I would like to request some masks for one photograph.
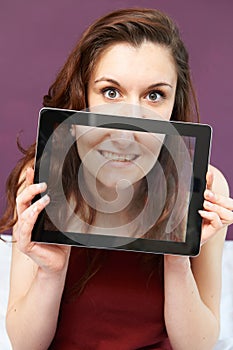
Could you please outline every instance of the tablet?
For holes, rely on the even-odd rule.
[[[206,174],[208,166],[212,131],[209,125],[169,121],[158,118],[139,118],[133,114],[125,116],[104,114],[88,111],[79,111],[49,108],[44,108],[40,110],[38,126],[34,183],[46,182],[50,203],[39,215],[32,233],[32,241],[44,243],[61,244],[84,247],[166,254],[175,254],[193,256],[199,254],[202,220],[198,212],[203,206],[203,195],[206,185]],[[35,201],[46,193],[36,196]]]

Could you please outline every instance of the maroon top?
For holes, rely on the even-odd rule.
[[[162,256],[153,256],[141,253],[118,251],[108,251],[73,247],[71,253],[65,288],[61,304],[57,330],[53,341],[49,349],[65,350],[111,350],[158,349],[171,350],[165,327],[164,318],[163,264]],[[81,293],[74,291],[78,281],[82,278],[88,267],[90,268],[89,276],[98,266],[98,271],[89,279]],[[98,254],[98,258],[90,269],[91,262]]]

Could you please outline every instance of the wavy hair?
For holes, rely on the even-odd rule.
[[[147,41],[161,45],[169,49],[174,61],[178,77],[175,100],[171,118],[171,120],[188,122],[199,120],[198,107],[190,75],[189,60],[188,53],[182,40],[177,26],[167,15],[157,10],[141,8],[130,8],[115,11],[108,14],[95,21],[83,34],[54,81],[43,100],[43,106],[50,107],[78,110],[82,110],[88,107],[87,94],[87,89],[91,74],[99,59],[106,49],[115,44],[120,43],[128,43],[134,47],[138,47],[145,41]],[[7,202],[6,209],[4,214],[0,221],[0,233],[12,228],[17,221],[17,217],[15,213],[15,201],[19,187],[21,186],[24,180],[22,176],[23,171],[27,166],[32,164],[35,156],[35,143],[26,150],[19,148],[24,152],[24,156],[18,163],[9,176],[6,186]],[[20,175],[22,180],[19,182]]]

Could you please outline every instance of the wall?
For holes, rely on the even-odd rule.
[[[0,179],[0,212],[3,212],[4,186],[7,175],[14,165],[17,159],[21,156],[16,146],[16,137],[20,131],[22,144],[26,147],[35,140],[38,112],[41,107],[42,98],[80,34],[95,18],[111,10],[132,6],[153,7],[165,11],[173,17],[179,26],[184,40],[190,52],[192,72],[200,104],[201,122],[213,125],[213,138],[211,163],[219,168],[225,175],[232,189],[233,186],[233,168],[231,164],[231,156],[233,121],[232,86],[232,45],[233,29],[232,22],[233,4],[230,0],[214,1],[200,0],[192,1],[182,0],[170,1],[136,0],[112,1],[104,0],[98,1],[64,0],[34,1],[30,0],[18,1],[9,0],[0,2],[0,78],[1,90],[0,99],[1,105],[0,122],[0,162],[1,166]],[[228,238],[233,239],[233,229],[229,228]]]

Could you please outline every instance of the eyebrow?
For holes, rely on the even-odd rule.
[[[104,82],[108,82],[120,87],[121,86],[120,83],[113,79],[105,77],[102,77],[97,79],[93,82],[95,83]],[[161,82],[153,84],[149,86],[148,85],[148,89],[154,88],[162,86],[167,86],[171,88],[172,88],[172,85],[166,82]]]

